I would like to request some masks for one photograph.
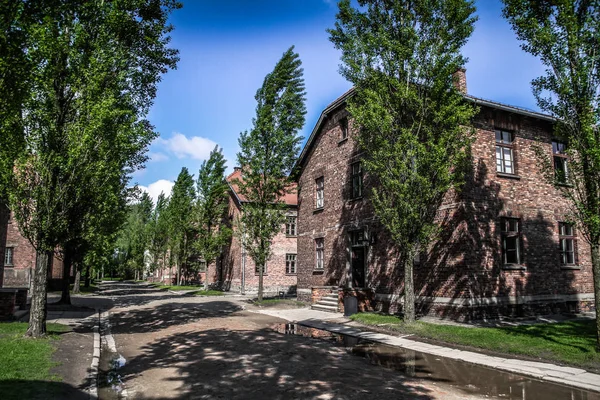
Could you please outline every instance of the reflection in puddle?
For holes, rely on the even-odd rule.
[[[121,375],[119,371],[126,363],[126,359],[121,355],[108,352],[106,348],[103,354],[111,354],[110,358],[103,360],[101,356],[101,370],[99,382],[99,398],[103,400],[116,400],[121,398],[124,390],[124,387]]]
[[[409,377],[443,383],[457,388],[467,393],[484,395],[493,398],[529,400],[552,400],[556,399],[581,400],[600,400],[600,394],[568,387],[519,375],[507,373],[481,366],[406,349],[389,346],[350,336],[294,324],[281,324],[274,327],[277,332],[284,334],[301,336],[331,341],[334,345],[345,347],[350,354],[364,357],[372,364],[398,371]]]

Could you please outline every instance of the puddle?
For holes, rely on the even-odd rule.
[[[581,400],[600,400],[600,394],[583,390],[576,389],[520,375],[507,373],[481,366],[405,349],[389,346],[350,336],[294,324],[280,324],[273,328],[280,333],[331,341],[333,345],[342,346],[351,354],[365,358],[372,364],[398,371],[408,377],[436,382],[454,387],[469,394],[486,396],[490,398],[532,400],[552,400],[556,399]]]
[[[122,398],[124,387],[119,370],[125,365],[126,359],[121,355],[110,352],[108,348],[103,348],[101,354],[99,369],[98,394],[99,399],[106,400],[117,400]]]

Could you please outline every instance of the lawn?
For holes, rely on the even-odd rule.
[[[39,398],[40,393],[48,390],[48,385],[40,385],[39,381],[55,382],[61,379],[50,373],[51,368],[57,364],[51,360],[55,349],[54,342],[60,339],[58,334],[70,331],[68,326],[56,324],[47,324],[48,336],[41,339],[33,339],[24,337],[28,324],[21,322],[13,322],[9,323],[0,323],[0,399],[17,398],[22,399]]]
[[[223,296],[224,294],[224,292],[217,290],[201,290],[199,291],[194,293],[195,296]]]
[[[81,282],[80,287],[80,294],[89,294],[94,293],[98,291],[98,288],[96,283],[91,283],[90,281],[90,285],[89,287],[85,287],[83,282]],[[71,293],[74,285],[72,284],[70,285],[71,289]]]
[[[360,313],[349,317],[353,320],[366,325],[377,325],[386,329],[447,343],[474,347],[500,353],[524,356],[551,361],[569,364],[595,370],[600,370],[600,354],[595,351],[596,340],[594,320],[580,320],[555,323],[543,323],[510,327],[487,328],[471,327],[466,327],[418,322],[411,324],[404,324],[399,317],[372,313]]]

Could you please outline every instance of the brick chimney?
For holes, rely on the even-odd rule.
[[[456,89],[460,92],[464,94],[467,94],[467,92],[466,69],[464,68],[459,68],[453,75],[453,83]]]

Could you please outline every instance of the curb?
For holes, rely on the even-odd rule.
[[[100,350],[101,352],[100,341],[100,310],[96,309],[98,317],[96,321],[96,326],[92,329],[94,330],[93,353],[92,361],[88,376],[88,381],[91,383],[88,389],[89,395],[90,400],[98,400],[98,378],[99,372]]]
[[[489,356],[484,354],[424,343],[408,339],[404,336],[395,336],[363,330],[356,327],[349,327],[334,323],[314,320],[303,320],[299,321],[289,321],[300,325],[363,339],[394,347],[404,348],[454,360],[482,366],[509,373],[527,376],[538,380],[561,384],[573,388],[587,390],[593,392],[600,393],[600,375],[590,373],[580,368],[565,367],[547,363]]]

